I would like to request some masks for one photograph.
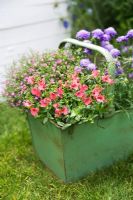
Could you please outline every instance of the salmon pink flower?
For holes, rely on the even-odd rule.
[[[26,78],[27,82],[28,83],[32,85],[34,84],[34,77],[32,76],[30,76]]]
[[[67,115],[69,112],[68,108],[65,106],[61,109],[62,114]]]
[[[56,108],[55,111],[55,117],[60,117],[62,114],[62,110],[58,108]]]
[[[72,89],[78,90],[79,89],[79,85],[80,85],[77,81],[73,81],[70,86],[71,90]]]
[[[76,71],[75,73],[71,75],[72,80],[76,80],[79,81],[79,76],[78,78]]]
[[[32,103],[28,100],[23,102],[23,106],[28,108],[32,106]]]
[[[60,86],[57,90],[57,96],[61,98],[62,98],[63,92],[62,88]]]
[[[80,86],[80,91],[84,92],[84,91],[88,90],[88,86],[84,84]]]
[[[77,97],[82,98],[84,95],[84,91],[77,91],[75,94]]]
[[[55,93],[50,93],[50,98],[51,100],[55,100],[57,98],[57,94]]]
[[[57,103],[53,104],[54,109],[55,108],[58,108],[59,107],[59,103]]]
[[[82,98],[83,101],[85,105],[90,105],[92,103],[92,99],[89,97],[85,97],[87,98]]]
[[[114,83],[114,80],[111,79],[109,75],[105,75],[103,76],[102,77],[102,81],[107,83],[112,84]]]
[[[58,82],[60,85],[61,87],[62,85],[62,80],[59,80]]]
[[[39,97],[41,96],[41,91],[37,88],[32,88],[31,93],[36,96]]]
[[[104,89],[98,86],[96,86],[92,91],[92,96],[96,97],[99,96],[100,92]]]
[[[39,90],[43,90],[41,91],[45,90],[46,86],[46,85],[44,80],[40,80],[38,83],[38,86]]]
[[[100,94],[99,95],[95,97],[96,101],[102,103],[106,102],[105,96]]]
[[[92,76],[95,78],[97,78],[99,76],[100,72],[99,70],[93,70],[92,72]]]
[[[30,111],[32,115],[33,116],[37,116],[39,111],[39,108],[31,108]]]
[[[41,107],[46,107],[50,104],[51,100],[50,98],[45,98],[41,100],[40,101],[41,106],[40,104]]]

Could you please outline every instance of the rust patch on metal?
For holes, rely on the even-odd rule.
[[[57,160],[60,166],[64,169],[64,160],[60,158],[60,159]]]
[[[62,150],[63,148],[63,146],[60,142],[58,138],[54,138],[53,140],[52,138],[52,142],[56,145],[56,147]]]

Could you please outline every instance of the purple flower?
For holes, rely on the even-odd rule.
[[[92,54],[92,50],[91,50],[87,48],[85,48],[83,52],[87,54]]]
[[[132,29],[128,31],[126,36],[129,38],[133,38],[133,29]]]
[[[121,48],[121,52],[126,53],[128,52],[129,48],[128,46],[122,46]]]
[[[121,36],[117,38],[116,41],[120,43],[120,42],[124,42],[128,40],[127,36]]]
[[[63,23],[64,28],[66,28],[66,30],[69,26],[69,22],[66,20],[64,20]]]
[[[95,64],[91,63],[86,67],[88,70],[96,70],[96,68],[97,68]]]
[[[111,55],[115,58],[119,56],[120,56],[120,51],[117,49],[115,48],[110,51]]]
[[[120,67],[121,65],[120,61],[117,60],[115,63],[116,68],[117,67]]]
[[[96,30],[92,31],[92,37],[97,39],[101,39],[104,34],[102,30],[100,29],[94,29]]]
[[[81,67],[88,67],[88,65],[92,62],[88,59],[81,59],[80,64]]]
[[[106,45],[111,44],[107,41],[101,41],[101,46],[104,47]]]
[[[74,70],[78,73],[80,73],[82,70],[82,68],[78,66],[75,66]]]
[[[115,73],[118,77],[120,75],[123,74],[124,70],[120,67],[118,67]]]
[[[59,58],[57,61],[56,59],[56,64],[60,65],[62,62],[61,58],[60,60]]]
[[[108,68],[107,70],[106,68],[104,74],[106,75],[110,74],[108,72]]]
[[[105,45],[104,48],[109,51],[112,51],[110,50],[114,49],[113,45],[109,44],[107,45]]]
[[[131,73],[129,73],[128,76],[129,78],[133,78],[133,72]]]
[[[105,34],[101,37],[101,41],[109,41],[111,39],[110,35]]]
[[[104,30],[104,32],[108,35],[112,36],[112,37],[116,35],[117,34],[116,30],[112,27],[110,27]]]
[[[113,45],[112,45],[107,41],[102,41],[101,44],[102,47],[109,51],[110,51],[114,48]]]
[[[78,39],[88,39],[90,36],[90,32],[89,32],[85,30],[79,30],[81,31],[77,32],[76,37]]]

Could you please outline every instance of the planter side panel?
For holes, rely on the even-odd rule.
[[[41,161],[49,168],[59,177],[63,180],[65,181],[65,170],[63,154],[63,148],[61,138],[61,134],[60,129],[59,129],[52,124],[48,122],[44,125],[39,121],[41,120],[36,119],[31,116],[28,116],[28,119],[31,131],[32,139],[35,150],[37,153]]]
[[[107,166],[120,159],[124,159],[133,151],[133,112],[129,114],[131,114],[132,118],[129,119],[125,113],[121,113],[117,114],[110,118],[98,121],[98,124],[88,124],[76,125],[67,130],[62,133],[63,141],[65,150],[64,155],[66,171],[67,182],[71,182],[79,179],[86,176],[90,172],[92,172],[105,166]]]

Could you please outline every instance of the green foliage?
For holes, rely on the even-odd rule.
[[[117,28],[118,32],[123,34],[128,29],[133,28],[133,1],[131,0],[102,0],[104,1],[98,0],[72,0],[73,1],[69,0],[69,4],[68,9],[72,23],[72,36],[75,36],[76,32],[82,29],[85,29],[92,30],[98,27],[101,28],[106,28],[110,26]]]

